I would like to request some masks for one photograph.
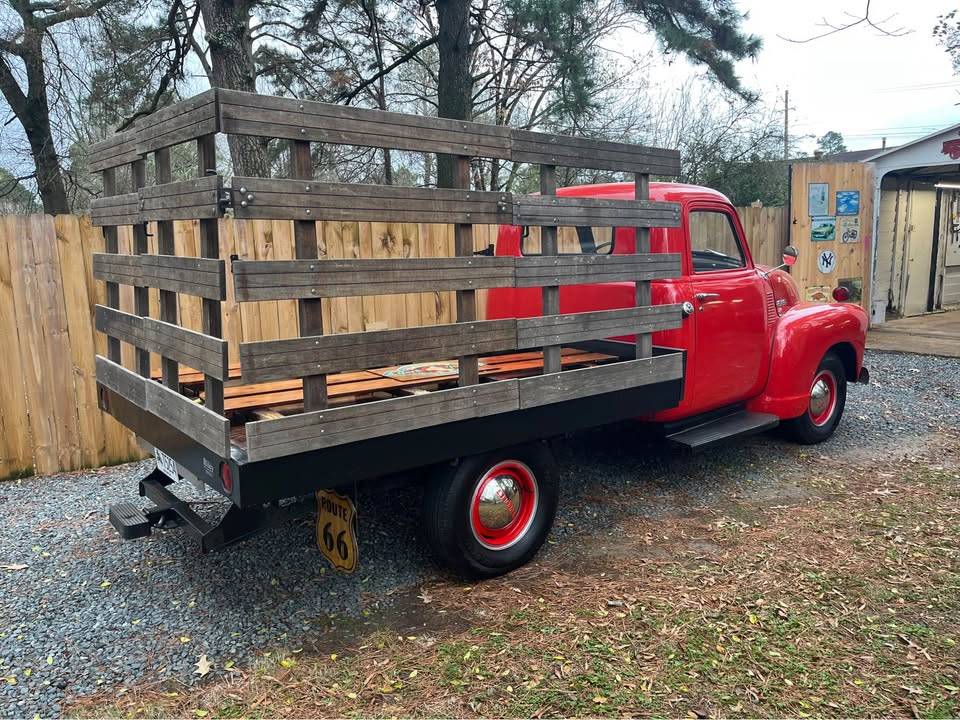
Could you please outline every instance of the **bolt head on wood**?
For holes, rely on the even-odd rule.
[[[305,212],[308,216],[309,215],[313,212],[309,209],[306,209]]]
[[[244,200],[240,202],[241,207],[245,208],[247,207],[249,203],[245,200]]]
[[[240,193],[245,194],[247,191],[248,190],[244,187],[241,187],[240,189]]]

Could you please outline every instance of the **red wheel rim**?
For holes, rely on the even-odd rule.
[[[832,417],[837,404],[837,383],[833,373],[827,370],[822,370],[814,378],[811,387],[808,413],[813,424],[817,426],[826,425]]]
[[[476,540],[484,547],[495,550],[503,550],[517,543],[529,531],[536,513],[538,501],[538,490],[535,476],[528,466],[517,460],[509,460],[498,463],[488,470],[477,483],[472,498],[470,511],[471,529]]]

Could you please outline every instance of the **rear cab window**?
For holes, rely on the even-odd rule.
[[[558,251],[560,255],[582,255],[586,254],[601,255],[613,254],[616,241],[614,227],[600,227],[579,226],[575,227],[558,227]],[[540,227],[522,227],[521,252],[524,256],[533,256],[542,254],[541,243]]]
[[[722,210],[702,209],[692,209],[688,216],[688,223],[693,270],[697,273],[746,268],[746,257],[730,215]]]

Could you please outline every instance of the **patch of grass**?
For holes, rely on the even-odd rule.
[[[844,477],[844,487],[825,500],[804,501],[790,507],[730,507],[717,517],[694,516],[662,521],[625,519],[615,575],[590,571],[604,560],[589,542],[581,544],[579,562],[546,563],[471,588],[444,582],[430,587],[422,637],[363,631],[336,658],[300,653],[292,666],[277,652],[265,664],[173,694],[139,688],[119,697],[99,697],[75,705],[68,713],[81,716],[206,717],[579,716],[881,716],[952,717],[960,713],[958,634],[960,630],[960,483],[955,473],[890,461],[882,487],[875,480],[876,468],[828,468]],[[473,627],[445,627],[438,611],[474,617]],[[659,537],[668,552],[652,555],[644,550]]]

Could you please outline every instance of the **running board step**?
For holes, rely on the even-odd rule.
[[[109,519],[111,523],[123,539],[129,540],[149,536],[152,530],[152,523],[141,508],[129,501],[122,501],[109,507]]]
[[[732,438],[741,437],[759,433],[776,427],[779,423],[777,416],[770,414],[740,411],[667,435],[667,439],[672,443],[680,447],[691,450],[699,450]]]

